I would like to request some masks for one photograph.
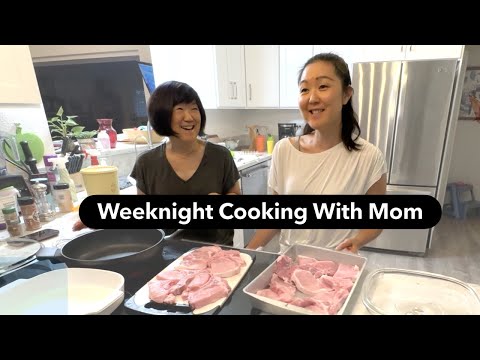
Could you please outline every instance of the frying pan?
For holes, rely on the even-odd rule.
[[[120,273],[126,278],[133,278],[143,271],[144,265],[149,263],[159,255],[160,246],[159,245],[165,237],[165,232],[160,229],[104,229],[90,232],[79,236],[71,240],[64,245],[62,249],[52,248],[44,248],[39,250],[36,255],[38,260],[43,260],[47,259],[56,262],[63,262],[69,267],[95,268],[113,271]]]

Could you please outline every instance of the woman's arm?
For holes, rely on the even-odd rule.
[[[368,243],[378,237],[383,230],[381,229],[360,229],[354,237],[346,239],[336,247],[336,251],[337,250],[347,249],[356,254],[360,248]],[[385,195],[386,191],[386,174],[383,174],[381,178],[375,183],[370,187],[366,194],[369,195]]]
[[[256,230],[256,231],[248,245],[244,248],[250,249],[254,249],[253,250],[264,246],[269,243],[276,234],[280,232],[280,229],[258,229],[260,230]],[[273,195],[278,195],[278,193],[274,191],[273,190]]]
[[[227,195],[241,195],[241,193],[240,184],[238,180],[237,181],[227,192]]]
[[[280,229],[258,229],[260,230],[256,230],[255,234],[253,235],[252,239],[249,243],[245,248],[254,250],[260,247],[262,247],[269,243],[274,236],[279,232],[280,232]]]

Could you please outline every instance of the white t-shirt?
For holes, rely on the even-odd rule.
[[[374,145],[361,138],[355,140],[362,148],[358,151],[348,151],[342,142],[323,152],[313,154],[301,152],[290,142],[289,138],[284,138],[277,143],[272,154],[272,163],[268,183],[270,187],[280,195],[300,194],[331,195],[339,194],[343,195],[348,194],[361,195],[365,194],[371,186],[381,178],[382,174],[386,173],[386,164],[382,152]],[[279,239],[281,252],[285,251],[287,247],[295,243],[306,244],[329,248],[334,248],[347,238],[352,236],[357,230],[349,229],[282,229]]]

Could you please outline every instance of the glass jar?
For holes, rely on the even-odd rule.
[[[24,225],[22,224],[15,207],[6,207],[2,209],[2,213],[6,223],[7,230],[9,233],[11,237],[23,236],[24,232]]]
[[[58,206],[60,212],[64,213],[71,212],[73,209],[73,203],[69,187],[69,184],[65,183],[58,183],[53,186],[54,190],[54,197]]]
[[[52,208],[47,198],[47,185],[44,184],[37,181],[34,185],[31,186],[31,187],[39,213],[39,218],[41,222],[48,222],[54,219],[55,215],[55,211]]]
[[[97,119],[97,123],[99,124],[98,132],[100,133],[103,130],[105,130],[109,137],[110,141],[110,148],[113,149],[116,147],[117,139],[117,132],[112,126],[113,119]]]
[[[40,222],[38,210],[33,198],[31,197],[18,197],[18,203],[20,207],[22,215],[24,219],[25,227],[27,231],[39,230],[42,226]]]

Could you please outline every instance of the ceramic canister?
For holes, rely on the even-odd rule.
[[[118,168],[114,166],[105,166],[98,165],[94,166],[90,166],[86,168],[79,170],[82,175],[84,184],[88,195],[114,195],[120,193],[119,189],[118,176]]]

